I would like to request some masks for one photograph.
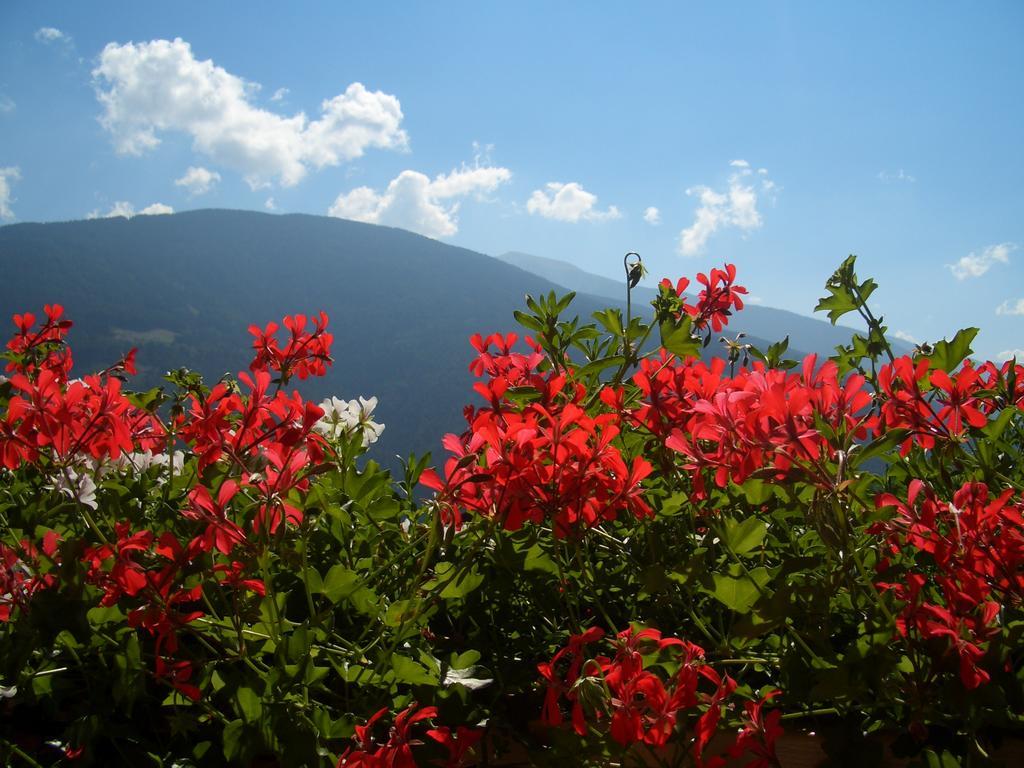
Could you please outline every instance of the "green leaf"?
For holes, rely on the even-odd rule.
[[[615,355],[595,360],[585,365],[577,371],[577,378],[587,378],[598,375],[604,370],[611,367],[620,366],[625,362],[625,358],[620,355]]]
[[[698,357],[701,351],[701,341],[692,336],[692,320],[689,315],[684,315],[678,324],[670,320],[666,320],[660,323],[659,328],[662,347],[681,358]]]
[[[746,554],[760,546],[768,532],[764,522],[755,517],[751,517],[741,521],[726,519],[723,534],[723,540],[735,554],[740,555]]]
[[[609,308],[601,311],[593,313],[593,317],[610,333],[614,336],[621,337],[623,332],[623,325],[621,310]]]
[[[335,604],[346,598],[360,613],[371,616],[377,616],[379,605],[379,598],[373,590],[363,585],[360,575],[353,571],[340,565],[334,565],[324,578],[322,590],[325,597]]]
[[[359,575],[353,571],[341,565],[334,565],[323,580],[322,592],[332,603],[336,603],[354,593],[359,587]]]
[[[762,567],[758,567],[745,574],[737,577],[716,573],[712,575],[714,586],[710,593],[724,605],[737,613],[747,613],[760,598],[770,578],[768,571]]]
[[[658,517],[671,517],[680,513],[689,501],[689,495],[680,492],[668,496],[662,503],[661,508],[657,510]]]
[[[985,426],[982,430],[989,440],[996,441],[1001,437],[1007,427],[1018,412],[1017,409],[1011,407],[1003,410],[996,419]]]
[[[413,685],[426,685],[436,687],[440,683],[435,676],[431,676],[423,666],[412,659],[395,653],[391,660],[394,673],[397,681]]]
[[[453,669],[466,669],[476,664],[481,659],[481,653],[473,648],[460,654],[453,652],[449,666]]]
[[[773,496],[773,488],[771,484],[766,483],[759,479],[755,478],[749,478],[741,486],[746,502],[753,506],[760,506],[768,502]]]
[[[484,578],[474,567],[463,569],[456,576],[454,572],[457,566],[452,563],[442,562],[437,564],[435,571],[438,582],[449,581],[441,592],[441,597],[447,599],[461,599],[479,587]]]
[[[958,331],[951,341],[942,340],[934,344],[932,353],[926,356],[929,360],[929,364],[932,369],[940,369],[946,372],[950,372],[972,353],[971,343],[979,332],[978,328],[971,327]]]
[[[242,737],[245,731],[245,725],[244,721],[240,719],[236,719],[227,724],[223,729],[222,736],[223,754],[227,761],[232,762],[241,757],[245,749],[245,744]]]
[[[548,573],[552,575],[558,575],[558,567],[548,554],[543,550],[539,544],[535,544],[527,550],[524,566],[525,571],[540,571]]]
[[[384,622],[387,626],[395,627],[399,627],[408,622],[413,620],[416,615],[416,603],[409,600],[399,600],[391,604],[385,613]]]
[[[852,293],[844,285],[826,285],[827,289],[831,295],[820,299],[814,311],[827,311],[830,322],[835,325],[841,317],[857,309],[857,303]]]
[[[961,763],[957,757],[948,751],[944,750],[940,755],[930,749],[924,751],[918,764],[924,768],[960,768]]]
[[[245,721],[250,722],[258,721],[262,713],[262,707],[261,698],[252,688],[246,687],[239,687],[235,692],[235,696],[239,711]]]
[[[558,300],[554,307],[554,314],[560,314],[567,308],[574,299],[576,295],[576,292],[570,292],[559,299]]]
[[[901,443],[907,437],[907,430],[901,429],[894,429],[888,431],[882,436],[852,453],[854,461],[858,466],[863,463],[878,456],[889,456],[893,448]]]
[[[865,304],[870,296],[877,288],[877,283],[870,278],[859,284],[854,270],[855,266],[856,256],[851,254],[831,276],[825,286],[831,295],[820,299],[814,311],[827,311],[831,322],[834,326],[838,319],[847,313],[855,311],[861,304]]]
[[[537,333],[542,333],[544,330],[544,324],[533,316],[518,310],[514,311],[514,316],[517,322],[526,329],[531,330]]]

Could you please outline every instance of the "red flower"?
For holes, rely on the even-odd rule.
[[[780,722],[782,711],[777,709],[771,711],[765,716],[763,710],[764,705],[781,692],[777,690],[767,692],[758,702],[749,701],[744,703],[744,722],[734,744],[729,750],[729,757],[738,758],[748,754],[753,757],[743,768],[776,768],[780,765],[775,748],[776,741],[783,732]]]
[[[550,372],[544,375],[529,373],[538,361],[538,353],[517,356],[510,349],[516,337],[491,336],[486,342],[474,336],[480,355],[473,369],[493,378],[476,386],[490,405],[469,413],[469,429],[460,436],[447,435],[443,443],[453,456],[447,461],[445,480],[432,470],[424,473],[420,482],[436,490],[446,519],[460,523],[464,512],[498,518],[506,530],[517,530],[527,523],[552,525],[558,537],[581,534],[604,521],[613,520],[622,513],[644,518],[653,514],[644,499],[642,483],[653,468],[640,456],[627,465],[614,441],[619,435],[620,414],[607,413],[592,417],[580,406],[586,393],[581,384],[572,385],[564,374]],[[506,396],[510,387],[528,385],[537,393],[536,399],[518,406]],[[498,345],[499,355],[490,355],[489,346]]]
[[[350,747],[340,756],[335,768],[349,768],[356,766],[363,768],[416,768],[417,764],[412,751],[412,745],[423,743],[413,739],[410,728],[417,723],[438,716],[436,707],[424,707],[418,710],[415,701],[396,715],[386,742],[378,745],[373,738],[372,731],[375,725],[389,710],[384,708],[375,713],[364,726],[356,726],[356,748]],[[458,763],[448,763],[455,768]]]
[[[249,331],[254,336],[253,347],[257,352],[249,368],[255,372],[270,369],[279,372],[281,383],[286,383],[293,374],[303,380],[311,376],[324,376],[327,367],[334,363],[329,352],[334,337],[327,331],[328,318],[325,312],[320,312],[319,317],[312,318],[313,329],[306,333],[307,317],[301,314],[283,317],[282,323],[289,332],[290,337],[282,349],[276,336],[279,326],[271,321],[262,331],[257,325],[250,326]]]
[[[914,569],[902,575],[901,584],[880,583],[878,587],[892,591],[904,604],[896,629],[901,635],[913,639],[946,638],[958,658],[961,682],[970,690],[989,681],[989,672],[981,667],[989,639],[999,632],[997,618],[1002,604],[1019,604],[1024,597],[1024,505],[1014,501],[1012,488],[993,498],[983,483],[966,483],[953,496],[952,502],[942,502],[933,490],[917,479],[908,485],[907,503],[888,493],[878,497],[877,507],[896,509],[892,519],[873,525],[869,532],[884,535],[893,554],[914,550],[927,553],[934,566],[925,573]]]
[[[226,508],[239,489],[238,484],[233,480],[228,479],[221,484],[215,503],[206,487],[198,485],[189,492],[190,507],[182,512],[184,516],[208,523],[203,538],[206,548],[213,548],[224,554],[230,554],[235,547],[246,543],[245,532],[228,517]]]

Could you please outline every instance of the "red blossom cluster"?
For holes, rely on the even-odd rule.
[[[21,539],[16,548],[0,542],[0,622],[9,622],[15,610],[25,611],[36,591],[52,587],[56,582],[56,575],[44,568],[40,556],[40,548],[26,539]],[[44,535],[41,547],[42,555],[52,564],[59,564],[58,544],[60,537],[56,532],[50,531]]]
[[[44,458],[52,472],[88,457],[94,460],[116,459],[123,454],[145,450],[160,451],[166,443],[166,434],[160,422],[149,413],[133,406],[121,390],[121,380],[109,373],[69,381],[72,355],[64,339],[71,323],[64,319],[61,305],[46,305],[47,319],[38,330],[34,330],[35,317],[30,313],[13,316],[17,331],[7,345],[12,358],[7,367],[14,392],[0,421],[0,466],[13,470],[26,463],[39,465]],[[128,370],[123,364],[119,370]]]
[[[327,367],[334,363],[329,352],[334,337],[327,331],[328,317],[322,310],[317,317],[309,318],[302,314],[284,317],[282,323],[290,335],[283,348],[276,336],[279,327],[277,323],[271,322],[263,329],[251,324],[248,331],[254,336],[253,347],[257,352],[249,368],[254,372],[272,370],[279,372],[281,383],[287,383],[291,376],[296,375],[303,381],[310,376],[324,376]],[[311,321],[312,329],[307,332],[306,327]]]
[[[302,378],[320,373],[330,361],[326,314],[321,313],[312,333],[304,333],[306,322],[302,315],[283,319],[293,338],[284,349],[265,337],[252,366],[254,374],[239,374],[250,393],[243,395],[220,382],[207,395],[191,394],[189,409],[176,420],[175,431],[198,458],[199,473],[220,462],[228,477],[220,483],[216,500],[202,483],[191,490],[183,517],[200,523],[198,534],[181,540],[168,530],[157,537],[150,529],[134,530],[129,522],[116,523],[111,541],[91,524],[99,540],[83,549],[87,581],[101,590],[103,607],[127,601],[128,625],[146,630],[155,640],[155,675],[191,699],[198,699],[201,691],[189,682],[194,672],[193,662],[177,658],[180,632],[202,615],[203,568],[213,564],[207,574],[220,586],[264,595],[265,584],[249,574],[243,562],[262,539],[251,541],[229,507],[244,490],[244,505],[255,510],[251,525],[256,534],[274,534],[284,522],[301,523],[302,511],[289,500],[289,493],[308,489],[310,473],[324,457],[325,440],[312,429],[323,413],[320,407],[278,389],[271,393],[268,364],[285,378],[293,372]],[[121,392],[119,375],[134,372],[134,351],[99,375],[68,381],[71,354],[64,337],[71,325],[60,306],[46,306],[47,321],[36,331],[32,314],[15,315],[16,334],[9,344],[12,395],[0,424],[0,466],[12,469],[31,462],[53,477],[55,487],[74,486],[83,476],[95,488],[89,473],[102,461],[141,451],[157,452],[168,447],[168,431],[156,416],[133,406]],[[8,621],[13,607],[24,608],[33,592],[56,583],[53,574],[41,576],[32,563],[38,553],[25,541],[20,552],[5,546],[0,553],[0,620]],[[43,550],[52,560],[56,539],[45,538]],[[83,504],[96,508],[95,499],[81,500]]]
[[[564,723],[563,705],[569,706],[572,729],[581,737],[607,719],[610,737],[623,747],[641,743],[656,748],[667,745],[687,718],[697,716],[692,725],[693,756],[698,766],[724,766],[725,759],[717,755],[706,760],[704,753],[717,728],[723,704],[738,686],[730,676],[720,674],[704,661],[704,652],[699,646],[684,640],[663,637],[657,629],[625,629],[613,641],[614,653],[609,657],[587,647],[601,642],[606,633],[596,626],[571,637],[566,647],[558,651],[551,661],[537,665],[547,687],[541,721],[554,728]],[[772,692],[759,702],[748,703],[743,730],[729,751],[734,758],[749,753],[756,757],[748,766],[777,766],[774,743],[782,728],[778,725],[779,713],[774,712],[764,719],[761,706],[778,692]],[[710,685],[711,691],[699,690],[702,680]]]
[[[877,499],[878,508],[895,508],[895,516],[870,530],[885,537],[892,555],[906,555],[907,551],[927,553],[935,565],[929,574],[911,570],[900,583],[880,583],[881,588],[891,590],[904,604],[896,629],[904,636],[914,634],[923,639],[947,637],[958,660],[961,679],[966,688],[975,688],[989,681],[990,675],[980,664],[986,654],[987,640],[1000,632],[998,617],[1003,606],[1019,606],[1024,599],[1024,500],[1013,501],[1014,492],[1010,488],[993,498],[984,483],[966,483],[954,494],[951,502],[942,500],[919,479],[909,483],[907,503],[888,493]],[[879,571],[889,568],[889,560],[881,561]]]
[[[324,412],[317,404],[303,400],[297,392],[289,394],[281,390],[270,393],[270,373],[258,371],[251,376],[240,372],[239,377],[249,390],[248,396],[233,390],[220,382],[205,397],[191,396],[189,409],[179,420],[179,435],[191,444],[197,456],[200,471],[223,459],[229,468],[239,473],[239,486],[252,488],[260,501],[260,508],[253,521],[253,530],[275,533],[284,520],[298,525],[302,519],[302,511],[287,499],[291,490],[305,491],[308,487],[310,472],[324,457],[325,440],[313,428]],[[209,492],[197,489],[191,499],[190,515],[208,522],[211,529],[207,535],[223,544],[226,536],[237,538],[237,531],[221,523],[224,511],[214,509],[209,502]],[[223,506],[229,499],[218,502]]]
[[[582,405],[587,393],[583,385],[570,383],[564,373],[539,373],[536,369],[544,358],[531,340],[526,340],[533,353],[524,354],[511,351],[517,337],[494,335],[485,341],[476,335],[472,341],[480,354],[469,369],[490,379],[474,386],[490,405],[466,412],[469,429],[460,436],[448,434],[443,443],[453,456],[446,462],[444,482],[433,469],[422,474],[421,483],[439,492],[439,500],[458,525],[462,510],[486,517],[499,519],[506,530],[517,530],[527,522],[552,525],[558,537],[578,533],[625,513],[641,518],[653,515],[643,498],[641,482],[653,469],[641,456],[628,464],[613,442],[620,432],[621,418],[616,412],[590,416]],[[532,401],[519,405],[509,397],[510,388],[529,386],[535,393]]]
[[[705,469],[713,473],[715,484],[723,488],[730,479],[740,484],[756,470],[771,467],[781,478],[796,465],[809,469],[813,478],[823,460],[833,458],[837,450],[818,427],[823,423],[839,436],[851,432],[859,439],[865,438],[871,421],[867,412],[872,400],[859,373],[840,380],[836,364],[828,360],[819,366],[816,355],[805,358],[800,374],[769,368],[760,363],[728,376],[725,361],[717,359],[707,363],[694,359],[681,361],[663,351],[659,357],[643,360],[633,379],[644,399],[629,415],[664,441],[666,446],[688,458],[685,467],[693,473],[695,495],[705,495]],[[819,479],[825,483],[828,477],[822,472]]]
[[[931,370],[929,360],[924,358],[915,362],[908,355],[880,368],[878,378],[882,400],[881,417],[887,429],[906,429],[909,433],[901,446],[901,455],[907,455],[915,443],[925,449],[933,449],[938,441],[962,442],[969,427],[978,428],[985,426],[988,414],[1001,407],[1010,406],[1024,407],[1024,367],[1007,362],[1000,367],[989,361],[977,368],[967,359],[956,373],[949,374],[939,369]]]
[[[664,278],[660,284],[667,292],[673,294],[681,303],[680,313],[684,312],[692,317],[694,327],[704,331],[709,325],[714,332],[720,332],[727,323],[733,309],[742,311],[743,305],[741,295],[748,293],[746,288],[735,284],[736,268],[734,264],[726,264],[724,269],[713,268],[709,275],[699,273],[696,280],[704,287],[698,296],[697,305],[690,305],[685,298],[685,291],[691,282],[687,277],[680,278],[674,288],[668,278]]]
[[[432,706],[417,709],[417,703],[413,703],[395,715],[386,739],[382,743],[375,740],[373,730],[389,711],[386,706],[370,717],[365,725],[355,727],[356,747],[350,747],[342,754],[337,763],[337,768],[415,768],[422,764],[415,759],[412,747],[425,743],[413,736],[412,725],[437,717],[437,708]],[[440,726],[425,730],[425,735],[446,748],[448,758],[432,763],[447,768],[459,768],[472,764],[474,748],[483,735],[480,730],[459,725],[454,734],[448,726]]]
[[[72,325],[71,321],[63,319],[63,307],[58,304],[44,306],[45,321],[36,329],[36,316],[32,313],[15,314],[12,319],[17,331],[7,343],[6,348],[14,359],[8,362],[6,370],[30,375],[41,367],[61,371],[65,379],[72,366],[71,350],[63,343]]]
[[[196,668],[191,660],[174,658],[179,646],[179,633],[189,624],[205,615],[200,606],[204,588],[200,582],[184,585],[211,546],[201,534],[184,546],[169,530],[157,537],[149,530],[133,531],[129,523],[123,522],[115,525],[116,541],[85,548],[82,558],[87,567],[86,580],[103,591],[100,606],[131,605],[127,618],[129,626],[144,629],[155,639],[155,675],[192,700],[200,699],[200,690],[189,682]],[[235,588],[243,588],[262,596],[265,591],[261,581],[236,577],[222,581]],[[219,570],[240,571],[242,566],[236,563],[221,565]]]

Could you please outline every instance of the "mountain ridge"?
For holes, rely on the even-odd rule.
[[[0,315],[31,311],[39,315],[43,304],[60,302],[75,325],[70,336],[78,374],[106,367],[135,345],[140,375],[128,385],[140,389],[162,385],[166,370],[183,366],[199,371],[207,382],[245,369],[251,357],[250,324],[263,326],[286,315],[327,311],[334,336],[334,364],[325,378],[293,383],[306,398],[378,396],[378,418],[387,428],[370,456],[395,468],[391,455],[436,450],[444,433],[464,429],[463,406],[477,401],[467,367],[474,354],[468,340],[472,334],[519,331],[512,312],[523,307],[525,294],[565,293],[560,284],[502,260],[402,230],[323,216],[203,208],[175,214],[47,223],[18,223],[0,227]],[[588,320],[593,312],[625,301],[579,293],[567,313]],[[633,301],[635,312],[651,312],[642,301]]]

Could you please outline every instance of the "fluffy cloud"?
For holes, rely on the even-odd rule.
[[[1018,348],[1014,349],[1010,349],[1000,352],[997,357],[1000,362],[1004,362],[1015,358],[1019,362],[1024,362],[1024,349]]]
[[[283,87],[276,89],[270,98],[270,101],[276,102],[280,102],[287,96],[290,91],[290,89]]]
[[[98,209],[91,212],[85,217],[89,219],[123,217],[129,219],[137,215],[161,215],[175,213],[172,207],[162,203],[154,203],[138,211],[135,210],[134,205],[129,202],[123,201],[116,201],[108,212],[100,213]]]
[[[1024,298],[1013,300],[1006,300],[996,308],[996,315],[1008,315],[1012,316],[1017,315],[1024,315]]]
[[[441,174],[432,180],[420,172],[407,170],[391,181],[382,194],[368,187],[360,187],[338,197],[328,211],[331,216],[404,228],[434,238],[454,235],[458,230],[457,214],[459,202],[446,205],[445,201],[473,194],[479,196],[492,192],[511,178],[511,171],[502,167],[473,165],[454,170],[449,174]]]
[[[398,98],[353,82],[343,93],[322,102],[320,119],[310,120],[301,112],[289,117],[253,106],[249,97],[259,88],[209,61],[196,60],[188,43],[180,39],[106,45],[93,72],[97,96],[104,110],[99,122],[110,133],[117,152],[138,155],[160,144],[159,132],[180,132],[192,137],[194,149],[222,165],[240,171],[253,189],[268,184],[274,177],[287,187],[297,183],[312,169],[318,170],[362,156],[369,147],[400,149],[407,147],[407,134],[400,128],[403,117]]]
[[[972,253],[959,259],[955,264],[947,265],[957,280],[983,276],[993,266],[998,263],[1008,263],[1010,251],[1014,250],[1016,246],[1010,242],[986,247],[981,253]]]
[[[10,207],[12,199],[11,190],[11,186],[13,182],[20,180],[21,176],[20,171],[18,167],[6,167],[0,169],[0,220],[9,220],[14,218],[14,214]]]
[[[660,224],[660,210],[656,207],[652,206],[645,209],[643,216],[644,221],[652,225],[656,225]]]
[[[212,187],[221,180],[220,174],[202,167],[197,167],[193,166],[188,168],[185,174],[174,182],[177,186],[185,187],[188,191],[190,196],[198,196],[209,192]]]
[[[895,338],[909,343],[916,344],[918,343],[917,339],[910,334],[904,331],[900,330],[896,330],[894,331],[890,331],[890,335]]]
[[[138,215],[158,215],[173,214],[174,210],[173,207],[157,202],[159,203],[154,203],[144,208],[138,212]]]
[[[71,38],[59,29],[52,27],[42,27],[35,32],[34,36],[37,41],[45,43],[71,43]]]
[[[556,220],[575,223],[581,220],[594,221],[619,218],[621,214],[615,206],[611,206],[605,211],[596,210],[597,196],[587,191],[577,182],[563,183],[550,181],[546,186],[546,190],[535,190],[527,202],[527,209],[529,213]]]
[[[686,189],[687,194],[698,198],[700,204],[695,214],[694,223],[680,232],[679,252],[686,257],[700,254],[711,236],[721,229],[734,228],[744,231],[750,231],[761,227],[763,222],[758,206],[759,194],[773,195],[778,189],[774,182],[769,179],[766,169],[761,168],[754,172],[746,160],[732,160],[730,166],[736,169],[729,177],[727,190],[719,192],[703,185]]]
[[[901,168],[894,172],[884,170],[879,172],[877,176],[879,180],[885,183],[903,182],[908,183],[912,183],[916,182],[916,178]]]

